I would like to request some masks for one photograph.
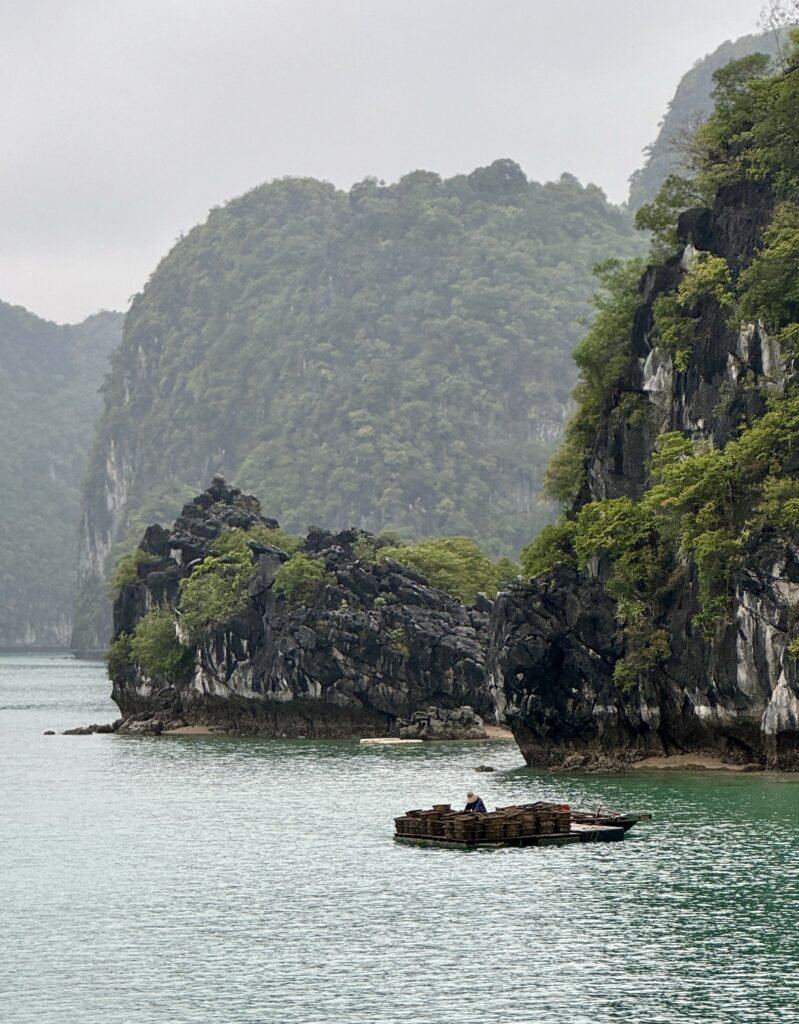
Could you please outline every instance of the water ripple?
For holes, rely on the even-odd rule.
[[[555,777],[522,769],[513,745],[449,745],[380,750],[348,743],[209,738],[42,737],[42,731],[115,717],[101,666],[43,658],[0,659],[0,763],[4,782],[0,855],[4,890],[0,913],[0,1002],[4,1024],[366,1024],[411,1020],[420,1024],[534,1022],[799,1022],[799,978],[795,969],[799,928],[799,787],[791,776],[677,775]],[[493,805],[542,798],[651,810],[656,820],[619,844],[532,850],[459,852],[398,847],[391,841],[393,813],[445,799],[457,804],[472,785]],[[477,777],[472,767],[486,760],[503,770]]]

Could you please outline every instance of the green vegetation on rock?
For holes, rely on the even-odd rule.
[[[311,604],[326,585],[334,583],[335,579],[327,572],[321,559],[311,557],[302,552],[297,552],[286,562],[281,565],[276,572],[273,587],[276,596],[283,598],[289,605],[298,606]]]
[[[192,652],[178,640],[174,615],[170,609],[162,607],[152,609],[138,621],[132,633],[122,633],[111,643],[106,656],[109,674],[113,678],[119,678],[135,664],[144,676],[174,684],[185,681],[191,671]]]
[[[563,562],[596,571],[601,563],[605,589],[614,599],[626,655],[616,665],[615,679],[625,690],[640,684],[669,656],[669,636],[659,623],[668,597],[692,565],[697,570],[699,609],[693,623],[709,637],[727,617],[735,569],[740,565],[748,538],[757,530],[770,530],[795,539],[799,530],[799,484],[794,458],[799,446],[799,386],[789,377],[783,391],[764,378],[760,399],[767,398],[768,411],[751,422],[743,421],[737,436],[722,446],[669,431],[660,435],[649,465],[649,483],[639,501],[626,496],[585,503],[586,461],[599,422],[627,398],[623,390],[631,368],[631,324],[639,301],[637,263],[613,269],[593,327],[576,351],[582,377],[575,393],[580,405],[548,473],[553,494],[572,505],[567,517],[547,528],[522,552],[523,571],[535,576]],[[779,200],[755,254],[741,271],[723,257],[709,252],[694,253],[676,288],[655,300],[652,343],[673,354],[676,371],[690,370],[697,341],[703,332],[739,330],[743,324],[759,322],[781,346],[784,363],[793,358],[799,329],[799,32],[794,32],[794,49],[783,68],[767,76],[765,60],[750,56],[715,74],[716,110],[695,134],[696,174],[681,195],[713,197],[718,189],[767,183]],[[663,213],[679,194],[673,179],[664,186],[665,197],[651,208]],[[655,253],[669,240],[664,215]]]
[[[210,554],[194,567],[190,575],[181,582],[179,607],[181,628],[192,643],[199,643],[204,636],[225,624],[237,614],[245,611],[248,601],[248,588],[257,571],[250,542],[264,543],[266,530],[257,528],[252,530],[225,529],[214,542]]]
[[[493,562],[472,539],[464,537],[442,537],[399,547],[388,547],[380,550],[379,558],[390,559],[415,570],[427,578],[431,584],[465,604],[473,604],[478,594],[482,592],[492,599],[500,589],[518,575],[520,569],[506,558]]]
[[[186,678],[191,668],[192,656],[190,650],[181,644],[177,638],[174,618],[170,610],[165,608],[157,608],[152,610],[139,620],[130,639],[130,656],[139,667],[144,675],[153,678],[162,678],[169,682],[179,682]]]
[[[594,268],[601,287],[594,297],[596,315],[593,324],[575,350],[574,360],[580,371],[580,377],[573,394],[578,404],[578,409],[567,423],[564,440],[553,456],[546,470],[546,491],[552,497],[566,503],[574,500],[582,483],[584,461],[601,419],[608,397],[628,372],[632,358],[630,341],[634,315],[639,301],[637,285],[644,268],[643,260],[633,259],[624,264],[611,259]]]
[[[743,36],[737,40],[724,42],[712,53],[697,62],[682,78],[663,118],[657,138],[647,149],[647,158],[643,167],[631,175],[629,201],[630,206],[634,211],[655,200],[669,177],[684,178],[691,169],[693,157],[693,136],[696,130],[714,110],[714,74],[732,62],[756,54],[764,54],[773,59],[777,55],[779,46],[784,44],[784,32],[779,39],[771,32]],[[665,226],[673,230],[674,221],[672,217]],[[701,201],[695,200],[684,205],[700,205]]]

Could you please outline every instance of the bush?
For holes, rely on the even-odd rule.
[[[573,542],[577,527],[573,520],[561,519],[558,523],[545,526],[537,538],[524,548],[521,553],[521,564],[524,574],[529,577],[534,577],[551,569],[556,564],[561,563],[576,564]]]
[[[129,641],[130,656],[144,675],[153,678],[160,678],[174,684],[184,681],[190,673],[192,662],[192,653],[178,641],[172,612],[165,608],[157,608],[152,610],[139,620]]]
[[[112,596],[117,597],[125,585],[135,584],[139,579],[138,566],[149,564],[154,564],[158,559],[139,548],[123,556],[118,561],[111,580]]]
[[[739,318],[747,320],[762,320],[769,329],[781,336],[799,321],[799,207],[793,203],[784,202],[776,209],[773,219],[764,234],[764,246],[750,266],[740,274],[739,284],[741,295],[738,308]]]
[[[362,533],[357,539],[353,545],[353,555],[355,559],[365,562],[370,563],[376,560],[379,544],[377,538]]]
[[[112,680],[120,678],[133,663],[131,651],[131,634],[123,632],[111,642],[106,655],[108,673]]]
[[[428,579],[430,583],[465,604],[473,604],[480,591],[493,598],[498,590],[518,574],[518,567],[507,559],[494,563],[473,540],[465,537],[445,537],[423,541],[416,544],[382,549],[379,553],[380,559],[391,559],[417,571]]]
[[[276,596],[284,598],[290,606],[310,605],[325,586],[335,582],[333,576],[326,571],[323,561],[298,552],[280,566],[275,575],[273,589]]]
[[[221,627],[237,614],[245,610],[248,602],[248,589],[257,571],[249,541],[265,543],[263,530],[259,533],[256,529],[248,531],[236,528],[222,531],[212,546],[212,553],[193,569],[191,575],[182,581],[180,599],[181,625],[190,639],[196,643],[210,632]]]
[[[635,311],[639,303],[638,284],[645,267],[644,261],[634,259],[624,263],[614,260],[607,261],[594,268],[601,287],[594,297],[596,316],[593,324],[575,350],[574,358],[580,371],[580,378],[573,392],[579,408],[567,425],[564,440],[548,466],[545,476],[545,490],[547,495],[563,502],[573,502],[584,479],[584,461],[610,395],[619,387],[631,364],[631,335]]]
[[[213,544],[213,551],[220,554],[238,553],[244,550],[245,545],[248,549],[250,541],[260,545],[274,547],[290,555],[302,549],[304,545],[303,538],[290,534],[279,527],[268,527],[261,525],[256,525],[247,531],[236,528],[224,530]]]
[[[407,633],[403,626],[398,626],[387,631],[387,635],[388,645],[393,651],[406,657],[410,655],[410,650]]]

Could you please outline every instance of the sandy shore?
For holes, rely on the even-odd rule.
[[[629,765],[634,770],[650,769],[657,770],[669,769],[688,770],[720,770],[736,772],[744,771],[750,766],[724,763],[718,756],[697,754],[681,754],[665,756],[653,756]]]
[[[485,729],[489,739],[499,741],[513,741],[513,735],[511,731],[505,728],[497,726],[487,725],[486,724]]]

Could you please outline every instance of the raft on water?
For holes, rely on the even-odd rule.
[[[624,815],[602,809],[595,811],[572,811],[568,805],[540,802],[511,806],[484,813],[453,812],[449,804],[438,804],[427,810],[420,809],[410,810],[395,819],[395,840],[403,843],[428,846],[483,848],[502,847],[563,845],[579,842],[620,840],[637,821],[652,820],[649,814]]]

